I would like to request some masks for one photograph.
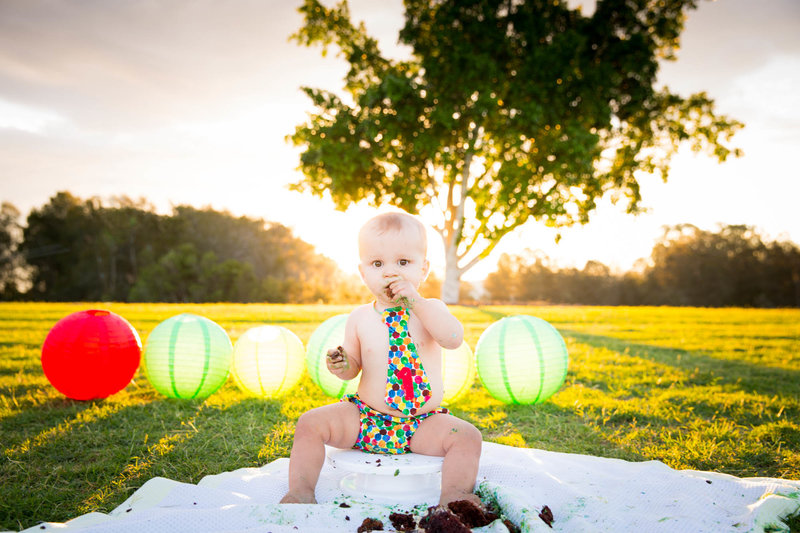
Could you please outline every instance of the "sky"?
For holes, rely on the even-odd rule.
[[[0,201],[11,202],[24,214],[47,203],[58,191],[67,190],[80,197],[144,197],[160,212],[169,213],[173,205],[205,206],[284,224],[349,273],[357,270],[356,230],[376,210],[361,204],[336,212],[331,201],[291,191],[286,186],[301,179],[297,169],[300,150],[284,140],[312,109],[301,85],[340,91],[347,64],[332,54],[322,58],[319,48],[304,48],[287,39],[300,25],[299,0],[113,0],[3,0],[0,4]],[[630,269],[637,259],[648,257],[664,226],[688,222],[711,232],[726,224],[752,225],[767,239],[787,239],[800,244],[800,183],[796,158],[800,144],[800,3],[796,0],[699,0],[699,8],[689,13],[677,61],[662,64],[658,81],[683,96],[705,90],[716,103],[716,111],[746,123],[733,142],[746,154],[723,164],[687,151],[674,158],[668,183],[646,175],[641,182],[646,213],[635,217],[604,201],[587,225],[561,230],[562,239],[556,245],[554,231],[532,222],[504,238],[493,254],[463,277],[477,281],[493,270],[500,254],[540,249],[559,265],[579,267],[593,259],[620,270]],[[352,19],[363,21],[389,57],[401,57],[408,52],[396,42],[403,20],[401,0],[351,0]],[[430,260],[440,279],[443,275],[443,253],[436,234],[431,232]]]

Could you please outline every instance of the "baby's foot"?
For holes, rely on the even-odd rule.
[[[317,504],[314,493],[307,494],[305,493],[298,493],[288,492],[280,501],[281,504]]]

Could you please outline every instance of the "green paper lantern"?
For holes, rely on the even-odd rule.
[[[304,368],[304,348],[300,339],[292,332],[285,327],[268,325],[248,329],[234,344],[231,373],[236,383],[241,390],[253,396],[264,398],[282,395],[297,385],[301,378]]]
[[[468,391],[474,381],[475,373],[472,350],[465,340],[458,348],[452,350],[448,349],[443,349],[442,354],[442,368],[444,392],[443,403],[449,404],[456,401]]]
[[[565,343],[558,331],[548,322],[532,316],[519,315],[504,318],[490,325],[480,337],[476,347],[475,356],[478,376],[490,395],[504,403],[515,404],[536,404],[544,401],[556,392],[562,385],[566,377],[568,362],[568,356]]]
[[[345,326],[348,316],[347,314],[340,314],[325,320],[312,334],[308,340],[305,359],[306,367],[312,380],[326,395],[336,398],[340,398],[346,394],[356,393],[360,379],[358,376],[350,381],[342,380],[332,374],[327,368],[325,359],[328,349],[335,348],[344,342]]]
[[[214,322],[206,318],[192,314],[185,313],[170,318],[157,325],[148,337],[144,352],[144,365],[148,379],[156,390],[168,397],[190,399],[208,397],[221,387],[228,377],[231,363],[232,345],[229,337],[225,330]]]

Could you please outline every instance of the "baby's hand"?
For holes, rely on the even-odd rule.
[[[389,299],[407,309],[411,309],[419,296],[415,288],[410,282],[406,282],[401,276],[394,276],[388,280],[388,283],[385,288],[385,293]]]
[[[339,346],[335,349],[328,349],[326,357],[326,363],[329,370],[333,373],[338,373],[349,368],[349,360],[342,346]]]

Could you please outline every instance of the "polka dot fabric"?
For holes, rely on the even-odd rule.
[[[386,396],[385,401],[388,406],[397,410],[408,416],[413,416],[419,408],[423,406],[431,396],[431,387],[408,329],[409,310],[401,307],[385,309],[382,315],[385,323],[389,329],[389,348]]]
[[[360,431],[354,447],[369,453],[398,455],[411,452],[410,441],[421,421],[434,414],[445,414],[449,412],[445,407],[418,416],[404,417],[398,417],[378,412],[367,405],[355,394],[344,396],[341,401],[348,401],[355,404],[359,409],[361,425]]]

